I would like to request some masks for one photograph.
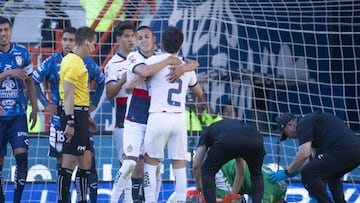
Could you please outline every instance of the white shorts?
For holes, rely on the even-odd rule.
[[[150,113],[147,126],[145,137],[144,146],[144,150],[146,154],[152,158],[164,159],[164,151],[165,145],[167,145],[168,151],[168,156],[167,158],[175,160],[187,160],[187,141],[186,118],[186,113]]]
[[[144,139],[146,128],[147,125],[129,121],[125,119],[124,125],[124,129],[123,142],[124,152],[126,156],[139,157],[139,155],[143,155],[144,151],[143,152]]]
[[[123,136],[124,128],[119,128],[115,127],[114,130],[113,135],[113,139],[115,143],[117,152],[118,152],[118,159],[122,164],[123,158]]]

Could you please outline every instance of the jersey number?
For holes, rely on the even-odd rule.
[[[169,105],[176,106],[181,106],[181,103],[178,101],[173,101],[172,99],[172,95],[175,94],[180,94],[182,90],[182,81],[183,80],[179,79],[174,83],[177,83],[178,84],[178,88],[172,88],[168,90],[168,95],[167,102]]]

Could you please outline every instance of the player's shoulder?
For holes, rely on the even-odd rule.
[[[163,54],[154,55],[150,57],[146,60],[146,63],[153,63],[164,60],[170,56],[172,55],[168,53],[161,53]]]
[[[84,64],[85,64],[87,68],[97,69],[101,69],[100,68],[96,62],[91,58],[93,57],[85,57],[83,58]]]
[[[129,57],[136,57],[141,56],[141,53],[137,50],[138,51],[133,51],[128,54],[127,59],[129,59]]]
[[[113,55],[106,65],[105,68],[105,70],[108,66],[109,67],[120,64],[124,63],[126,61],[126,57],[118,53],[114,55]]]
[[[14,43],[13,44],[13,49],[20,50],[26,50],[27,51],[27,49],[25,48],[26,47],[20,44]]]
[[[116,53],[115,56],[114,54],[110,60],[112,62],[122,62],[126,60],[127,58],[127,57],[119,53]]]
[[[20,44],[13,43],[12,46],[12,50],[10,52],[14,54],[18,54],[19,52],[27,54],[30,54],[26,47]]]
[[[59,52],[49,57],[44,60],[43,64],[50,63],[58,63],[56,62],[60,63],[62,61],[63,57],[61,52]]]
[[[95,64],[93,63],[97,64],[96,63],[93,59],[94,58],[87,56],[89,57],[84,57],[83,59],[84,63],[89,64]]]
[[[305,114],[298,117],[298,126],[304,126],[309,127],[314,125],[318,122],[316,122],[319,118],[323,116],[324,115],[320,112],[310,112],[312,113]]]
[[[135,52],[131,52],[128,56],[127,59],[131,65],[135,65],[141,63],[145,62],[143,61],[146,60],[147,57],[143,55],[140,51],[133,51]]]

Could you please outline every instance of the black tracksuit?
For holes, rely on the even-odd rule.
[[[315,112],[306,115],[298,120],[296,131],[298,140],[300,145],[310,141],[312,142],[312,148],[317,150],[316,154],[309,163],[304,166],[301,172],[302,178],[302,182],[311,195],[315,197],[318,202],[325,203],[332,202],[326,191],[326,184],[328,184],[333,197],[333,201],[337,203],[346,202],[344,199],[343,188],[341,177],[356,168],[360,163],[360,136],[356,136],[354,132],[350,128],[346,126],[344,122],[335,116],[328,113]]]
[[[261,170],[265,153],[263,145],[263,136],[252,126],[245,124],[238,120],[222,120],[211,125],[205,130],[203,132],[200,138],[198,146],[205,145],[208,150],[207,155],[201,167],[204,196],[207,203],[216,203],[215,188],[216,188],[215,181],[215,175],[222,166],[230,160],[236,158],[241,157],[247,162],[251,176],[252,188],[251,195],[254,203],[260,203],[263,196],[264,186],[262,174]]]

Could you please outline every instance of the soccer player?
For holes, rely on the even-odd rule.
[[[212,124],[206,129],[201,134],[195,156],[193,162],[193,173],[196,181],[197,189],[200,193],[203,193],[207,203],[216,203],[216,195],[215,191],[216,187],[215,182],[215,175],[223,165],[232,159],[236,159],[236,161],[243,170],[236,170],[237,175],[244,174],[245,163],[248,165],[251,178],[251,186],[252,184],[250,195],[254,203],[260,203],[262,200],[264,189],[264,184],[261,169],[265,152],[263,145],[263,137],[254,127],[237,120],[229,119],[225,119]],[[203,160],[207,152],[207,155],[204,161]]]
[[[119,162],[121,167],[123,160],[123,137],[124,119],[126,110],[127,102],[127,95],[124,90],[123,86],[126,81],[126,75],[127,69],[130,61],[126,60],[129,53],[135,50],[136,43],[135,32],[135,26],[128,21],[124,21],[119,23],[114,30],[114,34],[118,43],[120,47],[120,51],[114,55],[105,67],[105,71],[106,95],[109,100],[115,99],[116,116],[115,127],[113,134],[115,142],[118,155]],[[132,202],[131,193],[131,181],[128,181],[126,188],[124,192],[124,202]],[[119,179],[116,176],[115,180]]]
[[[342,176],[356,168],[360,163],[360,137],[355,134],[342,120],[330,113],[317,112],[313,112],[300,117],[298,117],[291,113],[285,113],[278,118],[278,128],[280,132],[282,141],[288,138],[298,139],[299,143],[299,147],[294,159],[287,169],[278,171],[270,176],[271,181],[276,182],[293,176],[300,172],[302,182],[308,191],[318,202],[325,203],[333,202],[327,193],[326,185],[329,186],[334,202],[346,202],[344,196],[343,185],[341,179]]]
[[[31,129],[35,126],[37,119],[37,113],[38,109],[34,82],[31,76],[33,69],[29,52],[23,47],[10,42],[12,33],[12,27],[10,22],[7,18],[0,16],[0,34],[1,38],[0,43],[0,83],[1,81],[0,90],[0,181],[1,185],[0,190],[0,202],[5,202],[4,191],[4,180],[2,172],[3,164],[7,149],[7,143],[10,142],[16,162],[15,178],[14,183],[14,192],[13,203],[20,203],[27,176],[28,164],[28,130],[26,114],[27,100],[25,93],[25,86],[32,107],[32,111],[30,114]]]
[[[216,188],[216,196],[221,198],[230,193],[237,194],[251,194],[251,181],[249,169],[246,164],[245,170],[233,159],[222,166],[220,170],[216,174],[215,178]],[[262,170],[264,185],[264,193],[262,201],[265,203],[285,203],[284,197],[285,198],[287,186],[285,181],[280,181],[276,183],[270,182],[269,178],[269,174],[273,173],[272,169],[266,166],[262,166]],[[236,170],[246,171],[244,174],[240,173],[238,177],[237,175]]]
[[[88,71],[85,66],[83,58],[90,56],[95,49],[96,40],[97,40],[95,31],[87,27],[81,27],[76,31],[75,38],[75,46],[72,53],[67,54],[62,60],[60,68],[60,82],[59,84],[60,98],[63,102],[65,116],[61,116],[61,125],[64,130],[65,140],[63,147],[63,158],[62,165],[58,172],[58,177],[57,181],[58,189],[58,203],[67,203],[69,196],[69,189],[71,181],[71,176],[76,165],[78,165],[75,181],[77,181],[76,188],[78,202],[87,202],[88,177],[91,169],[91,157],[89,131],[90,124],[88,119],[89,115],[89,104],[90,106],[88,87]]]
[[[150,98],[148,94],[148,88],[146,82],[145,84],[146,77],[142,77],[135,73],[138,66],[143,66],[145,59],[154,55],[155,36],[153,33],[151,28],[147,26],[140,26],[136,31],[136,39],[140,50],[133,52],[128,55],[128,60],[130,63],[129,69],[127,75],[127,81],[124,86],[127,93],[129,93],[127,109],[124,125],[124,152],[125,156],[123,164],[119,171],[112,191],[111,202],[117,202],[120,195],[131,173],[132,187],[133,202],[140,202],[144,201],[143,190],[143,144],[148,116],[148,112],[150,104]],[[176,57],[170,57],[163,62],[157,63],[151,66],[146,66],[147,71],[148,70],[163,68],[169,65],[181,64],[181,60]],[[198,66],[197,62],[189,61],[188,67],[182,67],[185,69],[194,69]],[[157,180],[161,181],[159,173]]]
[[[150,104],[148,122],[146,130],[144,143],[145,161],[144,167],[145,175],[144,180],[145,202],[157,202],[156,185],[156,174],[157,166],[164,157],[164,148],[167,143],[169,152],[168,156],[172,161],[176,184],[175,189],[177,202],[186,202],[186,190],[187,186],[186,171],[187,147],[187,137],[186,124],[185,103],[187,90],[189,86],[200,98],[203,94],[201,86],[198,82],[194,71],[187,72],[174,83],[168,82],[168,76],[171,71],[171,66],[166,66],[149,78],[149,93],[151,97]],[[152,56],[144,62],[147,66],[162,62],[170,56],[175,56],[181,47],[183,40],[183,35],[181,31],[175,27],[171,26],[163,31],[162,36],[161,45],[163,54]],[[144,73],[153,71],[143,66],[135,69],[141,73],[146,77]]]
[[[32,76],[35,82],[36,92],[40,101],[44,106],[46,110],[50,112],[50,129],[49,144],[50,142],[49,153],[49,157],[56,157],[57,169],[61,168],[62,160],[62,147],[65,140],[65,137],[61,129],[60,122],[60,116],[63,112],[62,105],[59,94],[59,84],[60,76],[59,74],[61,61],[67,54],[71,52],[75,45],[75,38],[76,28],[72,27],[68,27],[63,30],[62,37],[62,51],[50,57],[41,64],[34,72]],[[95,92],[92,99],[89,110],[90,112],[96,109],[97,106],[104,88],[104,82],[105,78],[99,66],[89,57],[84,57],[84,63],[88,71],[89,77],[89,82],[93,79],[96,83]],[[91,141],[92,161],[92,165],[89,177],[90,197],[91,202],[96,202],[97,194],[98,177],[95,165],[95,161],[93,141]],[[46,97],[41,89],[40,84],[45,81],[50,85],[51,99],[51,103]],[[90,132],[90,139],[92,140],[92,132]]]

